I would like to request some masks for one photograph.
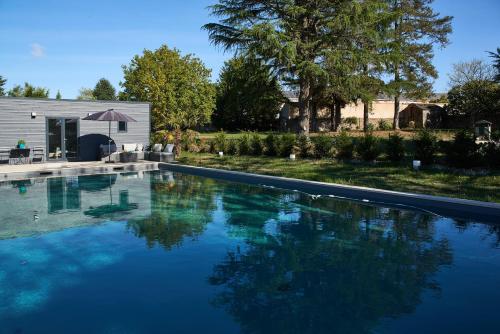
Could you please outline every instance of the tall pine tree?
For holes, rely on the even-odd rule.
[[[389,39],[385,52],[390,56],[387,66],[388,71],[393,77],[388,86],[394,97],[395,106],[394,110],[393,129],[399,129],[400,98],[403,94],[414,97],[422,97],[431,93],[432,85],[428,79],[437,77],[437,72],[432,63],[433,55],[433,45],[444,47],[448,44],[448,36],[452,30],[451,24],[452,16],[442,16],[434,11],[431,6],[434,0],[387,0],[394,17],[392,24],[392,35]]]
[[[293,82],[299,89],[299,122],[298,133],[308,134],[313,93],[312,89],[316,81],[329,75],[321,64],[326,57],[340,56],[341,52],[352,47],[352,41],[357,38],[357,24],[364,7],[372,4],[373,0],[361,1],[335,0],[267,0],[261,1],[239,0],[219,0],[218,4],[211,6],[212,14],[220,18],[220,22],[207,24],[203,27],[209,32],[209,36],[213,43],[227,50],[234,49],[254,54],[263,59],[277,72]]]

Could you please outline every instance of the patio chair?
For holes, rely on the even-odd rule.
[[[34,146],[32,150],[32,162],[38,162],[43,163],[45,160],[45,151],[44,147],[40,146]]]
[[[10,148],[6,147],[0,147],[0,164],[8,164],[9,162]]]

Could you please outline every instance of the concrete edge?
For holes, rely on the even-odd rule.
[[[158,170],[158,162],[147,162],[149,163],[133,164],[113,165],[113,164],[101,166],[73,167],[55,168],[43,169],[25,172],[20,172],[0,173],[0,183],[5,182],[37,178],[59,177],[70,176],[77,176],[101,174],[108,174],[125,172],[148,171]]]
[[[241,172],[194,166],[163,162],[158,164],[159,170],[166,170],[230,181],[249,184],[270,186],[290,190],[296,190],[316,195],[332,195],[336,197],[358,200],[377,205],[427,211],[441,216],[475,221],[500,223],[500,203],[487,202],[439,196],[400,192],[373,188],[345,185],[289,178]]]

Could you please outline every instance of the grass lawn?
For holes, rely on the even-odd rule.
[[[221,158],[213,154],[188,153],[184,151],[178,159],[180,163],[191,165],[287,177],[334,183],[362,186],[398,191],[455,197],[495,202],[500,202],[500,171],[496,171],[484,176],[471,176],[464,174],[435,170],[423,170],[416,172],[407,166],[401,166],[384,162],[374,165],[337,162],[330,160],[301,160],[291,161],[286,158],[245,156],[226,156]]]

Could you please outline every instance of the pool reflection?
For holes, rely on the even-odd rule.
[[[487,294],[500,267],[498,259],[499,226],[445,219],[425,213],[372,206],[362,203],[227,182],[206,178],[163,172],[153,172],[48,179],[41,183],[22,184],[30,190],[19,194],[19,183],[0,188],[0,195],[17,199],[20,210],[5,201],[0,201],[0,240],[0,259],[5,267],[0,269],[0,309],[17,321],[25,315],[40,314],[53,303],[64,306],[66,287],[97,288],[100,282],[112,282],[117,291],[127,291],[127,295],[110,292],[108,297],[144,301],[145,290],[138,290],[137,280],[126,280],[132,272],[149,271],[141,280],[141,285],[154,292],[163,305],[128,303],[128,313],[115,312],[113,304],[100,310],[124,326],[140,312],[150,315],[157,326],[187,326],[182,318],[163,321],[162,314],[178,307],[179,301],[169,304],[174,290],[182,290],[181,297],[209,310],[217,310],[224,314],[224,321],[234,322],[243,333],[357,333],[380,332],[384,323],[414,317],[419,308],[426,307],[430,297],[439,301],[441,294],[450,284],[450,280],[442,280],[441,273],[447,272],[461,291]],[[472,273],[478,275],[486,287],[471,287],[460,276]],[[474,307],[455,294],[464,309],[472,311]],[[83,306],[92,310],[92,301],[80,296]],[[25,214],[27,209],[40,213],[37,220]],[[97,324],[86,324],[91,331],[104,330]],[[493,273],[492,278],[480,276],[487,269]],[[470,323],[487,323],[477,316]],[[463,264],[471,262],[478,266],[472,270]],[[447,303],[434,309],[445,313]],[[137,332],[147,332],[145,325],[137,328]],[[114,275],[115,270],[123,275],[118,280]],[[457,241],[457,232],[466,242]]]

